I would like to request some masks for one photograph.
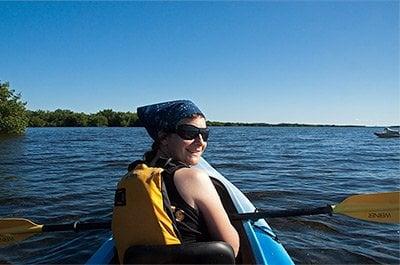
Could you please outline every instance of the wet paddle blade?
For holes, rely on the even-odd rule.
[[[400,224],[399,206],[400,208],[400,192],[398,191],[396,192],[389,192],[379,193],[360,195],[355,195],[350,197],[346,199],[338,205],[333,206],[333,213],[345,215],[355,218],[367,221],[385,223],[389,223]]]
[[[15,242],[23,240],[33,235],[33,234],[42,232],[43,225],[36,224],[29,220],[21,218],[6,218],[4,219],[0,219],[0,247],[6,246]]]

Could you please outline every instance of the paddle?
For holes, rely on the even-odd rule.
[[[263,210],[252,213],[245,213],[232,215],[232,219],[237,220],[241,220],[245,219],[252,220],[257,220],[263,218],[290,217],[311,215],[328,214],[330,215],[335,214],[340,214],[367,221],[383,223],[400,223],[400,217],[399,213],[400,203],[400,191],[395,192],[390,192],[366,194],[350,196],[340,203],[335,205],[328,205],[324,207],[302,209],[267,211]]]
[[[101,229],[111,229],[111,222],[88,223],[84,223],[76,222],[68,224],[49,225],[45,225],[37,224],[27,219],[19,218],[5,218],[0,220],[0,247],[19,241],[25,240],[27,238],[35,234],[44,232],[65,231],[73,231],[77,232],[81,231]]]
[[[264,218],[285,217],[325,214],[340,214],[367,221],[385,223],[400,223],[399,209],[400,207],[400,191],[395,192],[391,192],[368,194],[350,196],[342,202],[336,205],[307,209],[282,210],[276,211],[261,211],[249,213],[235,214],[230,216],[234,220],[256,220]],[[21,241],[37,233],[57,231],[82,231],[100,229],[111,229],[111,222],[89,223],[85,223],[75,222],[70,224],[48,225],[40,225],[26,219],[18,218],[6,218],[0,220],[0,247],[19,241]]]

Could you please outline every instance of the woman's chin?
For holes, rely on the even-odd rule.
[[[201,156],[199,155],[192,155],[186,158],[186,164],[191,165],[195,165],[199,163],[200,159]]]

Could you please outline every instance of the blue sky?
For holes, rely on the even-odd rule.
[[[0,2],[0,59],[0,81],[10,81],[11,87],[21,93],[29,109],[54,110],[58,108],[90,113],[109,108],[119,111],[135,111],[137,106],[175,99],[191,99],[204,111],[209,120],[279,123],[389,125],[400,124],[399,51],[399,3],[395,1],[365,1],[283,2],[268,2],[22,2]]]

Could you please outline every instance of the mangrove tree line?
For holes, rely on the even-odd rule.
[[[117,112],[110,109],[102,110],[94,114],[88,114],[81,112],[75,112],[67,110],[58,109],[54,111],[46,111],[42,110],[32,111],[28,111],[29,123],[29,127],[135,127],[140,126],[136,113],[130,112]]]
[[[28,125],[29,117],[27,116],[26,103],[21,100],[21,95],[16,93],[15,90],[11,89],[8,82],[0,82],[0,134],[24,134],[25,130]]]
[[[140,127],[141,125],[136,113],[132,112],[120,112],[109,109],[102,110],[92,114],[88,114],[81,112],[75,112],[68,110],[58,109],[54,111],[42,110],[38,110],[34,111],[26,109],[26,102],[22,102],[21,95],[16,93],[15,90],[11,89],[9,83],[0,81],[0,134],[23,134],[28,126],[31,127]],[[317,125],[297,124],[283,123],[279,124],[257,123],[225,122],[213,121],[207,121],[207,126],[266,126],[293,127],[316,126],[330,126],[335,127],[335,125]]]

